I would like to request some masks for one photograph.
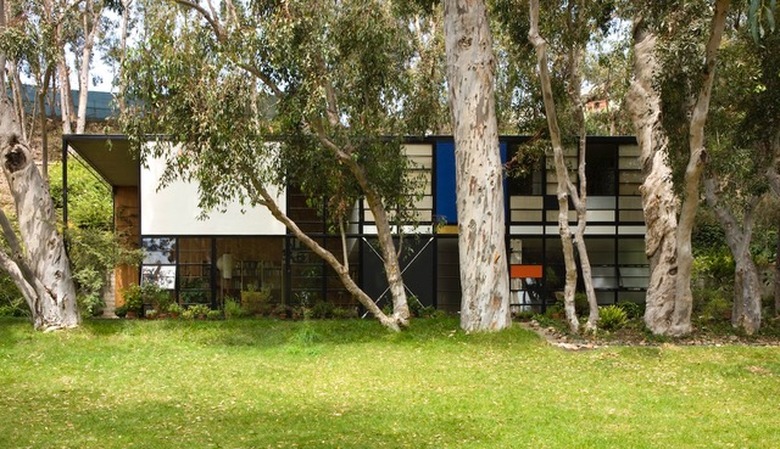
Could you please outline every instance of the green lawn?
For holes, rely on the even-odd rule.
[[[518,328],[493,335],[463,335],[453,319],[417,320],[409,332],[392,336],[372,321],[289,322],[257,320],[210,322],[154,321],[91,321],[72,333],[36,334],[25,321],[0,320],[0,448],[382,448],[779,448],[780,440],[780,348],[742,347],[693,347],[607,348],[584,352],[568,352],[545,345],[536,336]]]

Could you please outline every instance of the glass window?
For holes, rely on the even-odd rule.
[[[161,238],[142,238],[142,248],[144,251],[144,256],[141,271],[141,283],[153,283],[166,290],[174,290],[176,281],[176,238],[159,237]]]
[[[586,159],[587,193],[594,196],[611,196],[616,194],[617,151],[615,145],[605,145],[589,145],[587,150]]]

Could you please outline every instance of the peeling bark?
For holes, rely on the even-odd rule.
[[[486,331],[499,330],[510,326],[508,263],[506,251],[502,163],[500,157],[494,93],[495,61],[485,3],[480,0],[445,0],[444,23],[447,74],[455,147],[460,273],[462,291],[461,308],[461,328],[467,331]]]
[[[17,247],[14,257],[2,256],[0,264],[12,277],[30,306],[35,329],[51,330],[78,326],[80,320],[76,300],[76,295],[63,240],[57,231],[54,207],[48,189],[33,160],[29,148],[20,138],[20,129],[13,106],[3,98],[0,102],[0,159],[16,208],[20,234],[24,247],[19,244],[9,225],[4,220],[3,233],[12,248]]]
[[[646,300],[645,324],[655,334],[666,334],[670,329],[675,300],[677,269],[677,203],[672,184],[672,172],[666,160],[668,140],[660,122],[661,106],[660,95],[653,85],[653,76],[660,68],[655,56],[656,37],[644,27],[644,22],[640,19],[635,23],[634,38],[634,75],[626,101],[632,117],[640,150],[640,162],[644,180],[640,190],[646,227],[645,243],[650,272]]]

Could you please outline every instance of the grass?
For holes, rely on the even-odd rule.
[[[265,320],[237,320],[217,322],[147,321],[90,321],[76,331],[50,334],[34,333],[26,322],[3,318],[0,322],[0,447],[5,448],[449,448],[780,448],[780,434],[777,430],[777,398],[780,393],[780,348],[738,346],[607,348],[584,352],[566,352],[550,347],[519,327],[493,335],[464,335],[453,319],[417,320],[409,332],[392,336],[370,320],[293,322]]]

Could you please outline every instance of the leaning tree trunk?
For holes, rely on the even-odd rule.
[[[51,330],[78,326],[80,320],[76,300],[75,289],[63,240],[57,230],[53,203],[47,187],[36,166],[29,148],[20,138],[20,128],[13,107],[5,98],[0,103],[0,159],[16,207],[21,243],[17,239],[4,214],[0,218],[4,234],[13,254],[7,257],[2,255],[2,265],[18,285],[30,308],[35,329]]]
[[[499,330],[510,326],[508,263],[506,255],[504,201],[502,182],[502,165],[500,157],[497,121],[495,112],[494,83],[495,62],[486,8],[483,0],[446,0],[444,15],[447,71],[455,146],[460,277],[462,286],[461,327],[467,331]]]
[[[388,317],[375,303],[356,283],[350,276],[346,251],[344,257],[344,263],[340,262],[330,251],[323,247],[298,227],[296,223],[285,214],[259,179],[254,178],[251,185],[250,196],[260,204],[264,205],[277,220],[285,225],[288,230],[306,246],[327,263],[337,274],[343,285],[354,297],[388,329],[397,332],[401,330],[401,324],[395,316]]]
[[[539,0],[531,0],[529,4],[530,20],[529,40],[536,50],[538,68],[548,126],[553,149],[557,186],[556,191],[559,209],[558,220],[565,265],[564,308],[567,322],[571,331],[575,333],[579,331],[579,322],[576,314],[574,300],[577,276],[571,232],[568,221],[568,204],[569,194],[577,198],[577,192],[570,179],[564,158],[560,132],[554,100],[546,50],[547,44],[539,33]],[[579,199],[575,198],[575,204],[580,204]]]

